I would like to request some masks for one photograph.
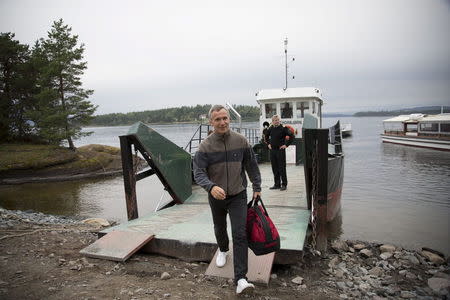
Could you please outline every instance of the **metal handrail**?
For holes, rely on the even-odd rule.
[[[196,130],[188,143],[184,148],[188,153],[193,154],[192,150],[198,147],[202,141],[206,138],[211,127],[211,125],[207,124],[200,124]],[[253,128],[230,127],[231,130],[238,132],[245,136],[251,145],[258,144],[260,139],[259,134],[259,129]],[[196,147],[192,142],[197,142],[198,144]],[[202,129],[206,126],[206,132]]]
[[[227,102],[226,105],[229,111],[230,111],[237,117],[239,124],[239,130],[236,132],[239,132],[239,134],[242,128],[242,120],[241,116],[229,102]]]

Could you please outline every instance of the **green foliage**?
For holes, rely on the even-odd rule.
[[[22,138],[29,133],[31,129],[25,116],[25,111],[31,107],[33,91],[33,77],[31,73],[31,66],[29,62],[30,52],[27,45],[20,44],[18,41],[14,40],[14,33],[1,33],[0,36],[0,141]]]
[[[83,60],[84,44],[78,45],[78,36],[71,33],[72,29],[61,20],[54,22],[47,39],[39,38],[30,52],[27,45],[20,45],[17,41],[13,41],[14,34],[9,33],[1,34],[0,47],[1,88],[0,139],[11,139],[16,140],[28,135],[33,135],[39,139],[52,144],[59,144],[66,139],[70,148],[74,150],[73,140],[90,133],[81,132],[81,126],[89,123],[96,109],[87,99],[94,91],[82,89],[81,77],[88,64]]]
[[[130,125],[138,121],[141,121],[145,123],[160,123],[189,122],[201,122],[201,116],[207,116],[208,112],[211,107],[210,103],[205,105],[185,106],[177,108],[171,108],[148,111],[124,113],[115,113],[95,116],[90,125],[101,126]],[[254,106],[241,105],[233,106],[241,115],[243,121],[254,121],[258,120],[260,112],[258,107]]]
[[[86,100],[94,92],[91,90],[83,90],[80,78],[87,66],[86,62],[82,61],[84,49],[84,44],[78,45],[78,36],[70,34],[72,29],[67,25],[64,25],[62,18],[58,21],[54,22],[51,30],[48,34],[48,40],[41,39],[39,44],[36,44],[36,51],[41,60],[46,62],[41,69],[41,76],[40,81],[45,85],[37,96],[38,100],[38,106],[41,114],[35,116],[35,121],[39,128],[40,133],[43,137],[51,142],[59,143],[62,139],[67,139],[70,148],[74,150],[73,140],[84,135],[81,131],[81,125],[87,124],[91,119],[96,107]]]

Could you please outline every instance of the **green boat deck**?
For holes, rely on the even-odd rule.
[[[141,249],[145,252],[156,253],[180,258],[192,261],[211,261],[217,246],[214,234],[212,218],[206,192],[198,186],[192,186],[192,194],[183,203],[155,212],[104,230],[99,235],[103,235],[115,230],[139,232],[152,234],[156,237]],[[295,262],[302,254],[311,212],[307,208],[303,166],[287,165],[288,187],[287,191],[273,190],[268,189],[273,185],[273,178],[270,163],[264,163],[260,165],[262,180],[262,198],[267,209],[280,234],[281,240],[281,250],[275,255],[275,263],[287,264]],[[248,196],[250,200],[252,196],[251,188],[248,188]],[[231,240],[230,226],[228,226],[229,234]]]

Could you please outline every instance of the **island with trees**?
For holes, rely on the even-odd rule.
[[[94,91],[82,87],[81,77],[87,67],[87,62],[83,60],[84,44],[79,44],[77,35],[72,34],[72,29],[60,19],[54,22],[46,38],[39,38],[31,47],[16,40],[14,32],[0,33],[0,183],[19,183],[57,176],[68,179],[75,178],[74,174],[90,176],[97,174],[110,174],[121,170],[119,149],[105,146],[93,145],[76,149],[73,140],[91,134],[82,130],[92,119],[97,107],[88,100]]]

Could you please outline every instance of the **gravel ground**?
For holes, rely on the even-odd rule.
[[[79,220],[26,211],[11,211],[0,208],[0,299],[225,299],[244,298],[235,296],[235,287],[231,280],[205,276],[207,262],[188,262],[168,257],[138,253],[123,263],[83,257],[78,252],[96,240],[102,226],[83,223]],[[269,286],[258,285],[253,295],[244,297],[252,299],[450,299],[450,260],[432,249],[410,250],[394,246],[358,241],[338,241],[333,242],[328,253],[322,256],[314,255],[307,250],[302,260],[290,266],[274,265]]]

